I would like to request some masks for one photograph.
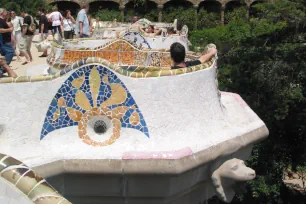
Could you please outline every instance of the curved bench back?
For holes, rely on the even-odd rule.
[[[45,179],[41,177],[34,171],[22,162],[16,159],[6,155],[0,153],[0,177],[4,179],[26,196],[27,196],[29,200],[36,204],[42,204],[46,203],[51,204],[59,204],[57,203],[66,204],[70,204],[70,202],[60,195]],[[3,184],[0,183],[0,185],[5,185]]]

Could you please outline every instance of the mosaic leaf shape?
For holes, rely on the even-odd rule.
[[[141,131],[145,136],[149,137],[149,132],[143,116],[131,94],[121,80],[110,70],[104,66],[90,65],[79,69],[72,74],[62,85],[53,99],[48,109],[41,133],[41,140],[51,132],[63,128],[73,126],[78,126],[79,130],[79,134],[84,132],[84,124],[81,124],[81,121],[88,121],[84,116],[103,115],[111,119],[113,126],[113,133],[111,138],[106,141],[100,142],[93,141],[86,135],[79,135],[82,140],[87,144],[95,146],[103,146],[113,144],[120,136],[120,132],[122,128],[132,128]]]

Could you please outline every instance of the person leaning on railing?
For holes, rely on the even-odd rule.
[[[217,49],[215,48],[210,48],[208,52],[204,54],[197,60],[189,61],[185,61],[186,51],[185,52],[185,47],[181,44],[177,42],[176,42],[172,44],[170,48],[170,52],[171,58],[173,62],[173,67],[172,65],[171,69],[176,69],[194,66],[202,64],[207,62],[213,58],[213,56],[215,56],[217,52]]]

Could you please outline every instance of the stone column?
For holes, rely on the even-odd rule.
[[[120,9],[121,21],[122,22],[124,22],[125,16],[124,18],[125,6],[120,6],[119,9]]]
[[[86,1],[73,1],[71,2],[77,3],[80,7],[81,9],[89,3]]]
[[[165,7],[161,4],[160,3],[157,7],[158,11],[158,22],[162,22],[162,15],[163,7]]]
[[[247,5],[247,11],[246,15],[247,21],[249,19],[250,15],[250,5]]]
[[[221,8],[221,25],[224,25],[224,17],[226,5],[222,5]]]
[[[199,6],[200,5],[197,4],[193,5],[193,6],[195,10],[195,25],[194,29],[196,30],[198,27],[198,10]]]

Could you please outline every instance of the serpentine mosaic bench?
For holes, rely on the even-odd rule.
[[[134,44],[124,39],[117,39],[119,40],[101,41],[93,41],[87,40],[78,42],[79,45],[84,41],[84,46],[75,46],[78,48],[72,48],[68,49],[63,46],[53,45],[51,52],[47,59],[47,63],[53,68],[61,69],[71,65],[73,63],[82,59],[89,58],[87,57],[103,58],[114,64],[121,66],[130,66],[153,67],[170,67],[172,63],[171,57],[169,52],[164,51],[160,50],[152,50],[140,49]],[[186,58],[188,60],[195,59],[199,58],[193,53],[188,51]],[[89,44],[89,42],[95,43],[99,44],[99,42],[103,44],[101,46],[91,47],[86,47],[85,43]]]
[[[161,61],[161,52],[138,50],[125,40],[117,40],[94,50],[66,50],[59,48],[58,64],[66,67],[51,75],[0,79],[0,105],[1,109],[0,124],[0,147],[1,153],[17,158],[25,163],[47,179],[56,189],[73,203],[86,203],[97,204],[106,203],[189,204],[197,204],[206,200],[215,195],[225,202],[230,202],[235,194],[233,190],[239,183],[254,179],[255,172],[243,164],[250,155],[254,144],[267,137],[268,131],[264,123],[251,109],[238,94],[219,92],[216,81],[217,61],[216,57],[206,64],[192,67],[171,70],[166,61]],[[100,52],[111,53],[109,59],[116,63],[124,61],[125,51],[136,63],[137,55],[145,56],[139,62],[158,66],[132,65],[121,66],[96,56]],[[158,54],[156,63],[150,57]],[[93,57],[86,57],[83,52],[91,53]],[[79,60],[71,64],[75,57],[76,52]]]

